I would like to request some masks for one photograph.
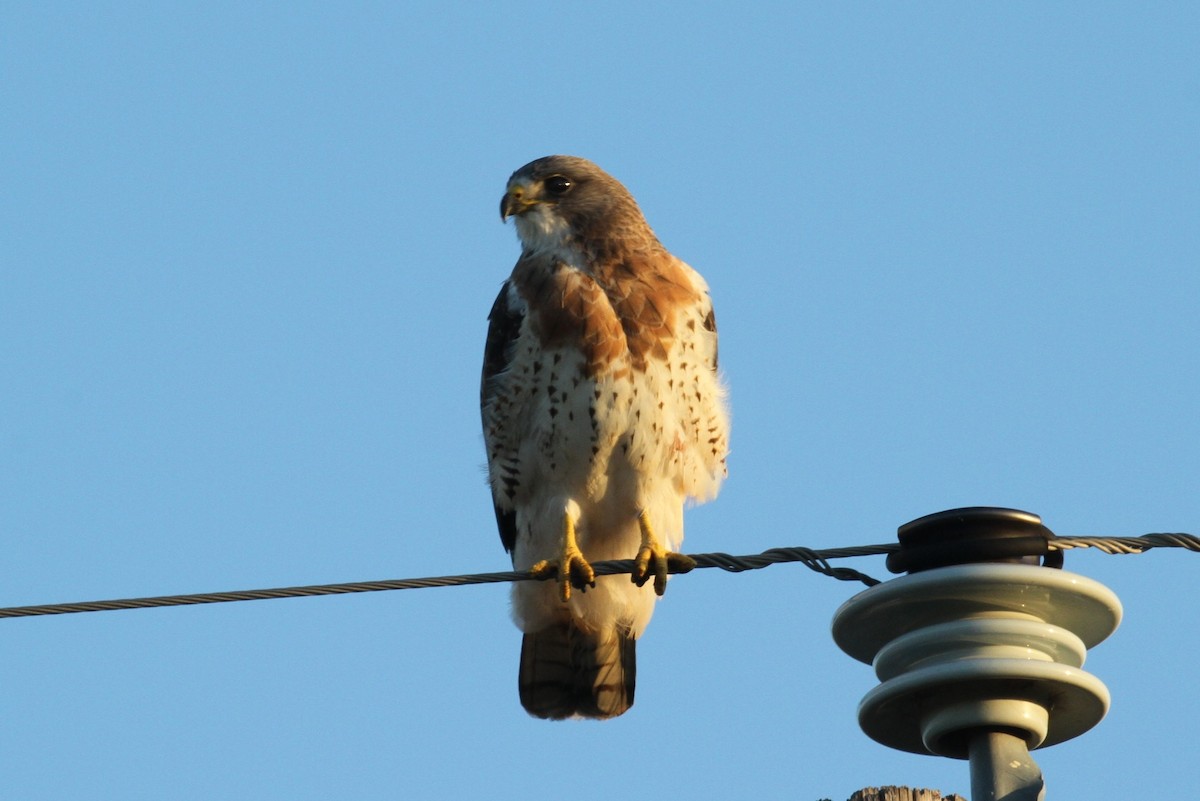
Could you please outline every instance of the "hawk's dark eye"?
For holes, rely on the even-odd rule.
[[[569,179],[560,175],[556,175],[548,178],[544,181],[544,186],[549,194],[555,196],[563,196],[572,188],[573,182]]]

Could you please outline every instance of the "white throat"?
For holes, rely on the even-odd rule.
[[[537,205],[514,219],[517,233],[524,249],[532,253],[552,255],[568,262],[576,262],[580,257],[577,247],[571,242],[569,226],[557,215],[550,213],[545,205]]]

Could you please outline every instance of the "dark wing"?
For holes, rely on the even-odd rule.
[[[488,452],[489,475],[502,468],[498,463],[501,455],[495,452],[496,446],[493,427],[496,423],[492,419],[497,381],[497,377],[506,371],[512,358],[512,353],[524,316],[520,311],[514,310],[509,302],[510,283],[506,281],[500,291],[488,316],[489,324],[484,353],[481,386],[481,409],[485,442]],[[514,507],[497,496],[495,484],[492,483],[493,504],[500,536],[504,548],[511,552],[515,546],[516,534],[516,516]]]

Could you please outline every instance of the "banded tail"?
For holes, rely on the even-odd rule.
[[[634,701],[636,673],[635,639],[626,633],[613,631],[591,633],[579,628],[574,622],[565,621],[523,636],[520,660],[519,692],[522,705],[531,715],[546,719],[563,719],[573,717],[604,719],[621,715],[631,707]]]

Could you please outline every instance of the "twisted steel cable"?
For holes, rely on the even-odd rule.
[[[538,580],[525,571],[502,572],[231,591],[146,597],[0,608],[0,619],[91,612],[317,596]],[[690,554],[697,568],[715,568],[734,573],[760,569],[780,563],[800,563],[814,571],[839,580],[860,582],[869,587],[881,582],[854,569],[830,566],[829,560],[892,553],[900,548],[897,543],[816,550],[804,547],[773,548],[758,554],[736,556],[721,552]],[[1188,534],[1155,533],[1139,537],[1057,537],[1049,541],[1052,549],[1095,548],[1107,554],[1136,554],[1155,548],[1181,548],[1200,553],[1200,537]],[[592,563],[596,575],[628,574],[633,571],[634,560],[612,560]],[[689,570],[671,570],[681,573]]]

